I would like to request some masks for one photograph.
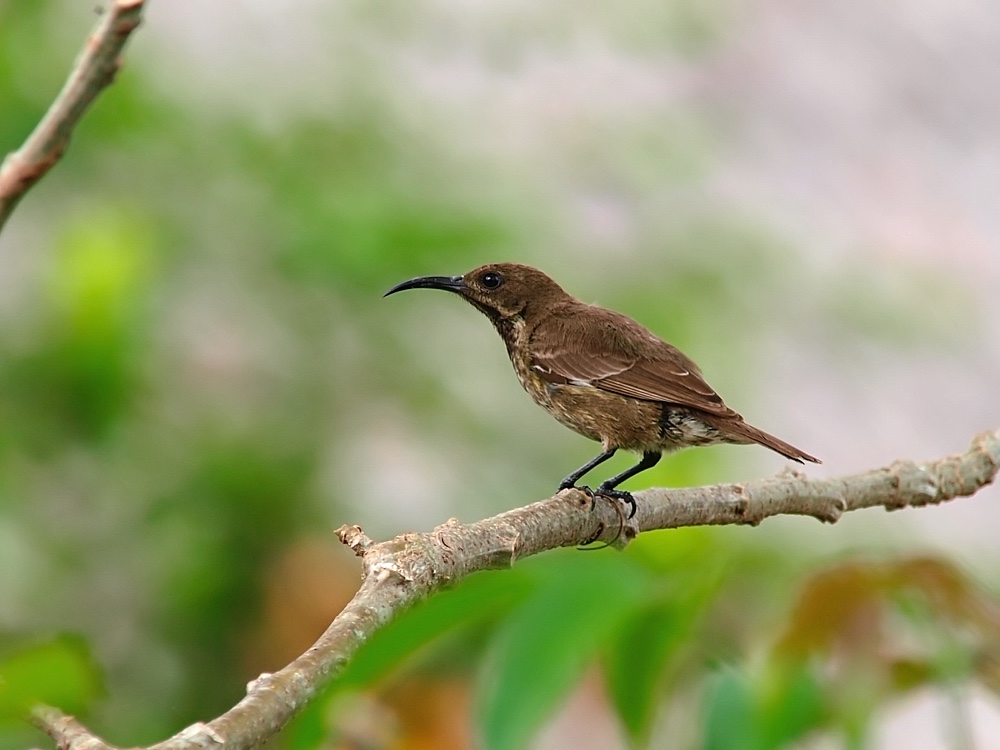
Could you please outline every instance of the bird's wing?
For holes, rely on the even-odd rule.
[[[593,386],[609,392],[638,399],[676,404],[719,415],[734,414],[702,377],[696,365],[676,348],[659,339],[635,322],[622,316],[622,320],[614,320],[615,326],[629,325],[640,338],[638,347],[633,335],[625,345],[617,335],[568,336],[566,328],[576,326],[571,320],[562,321],[560,335],[539,336],[533,345],[531,366],[540,377],[550,382]]]
[[[673,403],[720,415],[732,413],[720,397],[704,380],[698,372],[671,361],[639,360],[627,371],[595,381],[594,385],[612,392],[641,399]]]
[[[580,385],[592,385],[607,378],[614,377],[631,369],[635,363],[635,359],[611,353],[598,357],[591,356],[589,352],[582,352],[575,349],[535,347],[532,353],[531,367],[544,379],[556,383],[568,383]]]

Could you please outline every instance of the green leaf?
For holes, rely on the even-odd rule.
[[[673,599],[656,602],[640,611],[626,623],[619,633],[609,657],[605,662],[605,677],[611,699],[631,737],[641,741],[648,732],[655,713],[661,678],[668,662],[689,639],[714,590],[704,589],[699,594],[680,601]]]
[[[751,689],[744,676],[731,669],[727,669],[720,674],[708,694],[706,703],[703,750],[760,750],[760,744],[754,719],[754,699]]]
[[[459,626],[496,615],[512,607],[526,595],[530,587],[530,579],[516,571],[503,571],[478,574],[467,579],[454,589],[442,592],[408,610],[373,636],[357,653],[335,684],[338,689],[350,689],[368,686],[399,666],[402,661],[421,647]]]
[[[759,723],[766,748],[781,748],[824,724],[828,715],[824,710],[822,690],[805,662],[796,661],[783,664],[777,669],[769,689],[758,707]]]
[[[654,719],[659,695],[664,686],[664,674],[670,663],[690,640],[698,622],[717,595],[728,567],[728,554],[717,549],[712,536],[702,528],[674,530],[668,535],[639,544],[647,535],[640,536],[630,555],[656,571],[660,593],[624,624],[604,662],[604,673],[609,695],[631,738],[642,745]]]
[[[705,750],[780,750],[827,723],[828,715],[824,708],[822,690],[804,662],[783,662],[763,676],[752,679],[742,672],[727,669],[718,674],[707,695],[705,706]]]
[[[100,670],[94,662],[85,643],[78,638],[63,636],[46,643],[25,648],[0,662],[0,721],[24,717],[30,708],[39,703],[52,705],[74,714],[84,712],[103,691]]]
[[[431,643],[446,637],[458,628],[500,616],[524,599],[535,583],[527,565],[512,571],[488,571],[471,576],[452,589],[441,592],[407,610],[371,637],[358,651],[343,672],[328,688],[324,697],[314,702],[293,721],[284,734],[289,747],[295,750],[311,750],[329,742],[329,703],[347,691],[367,688],[401,668],[406,660]]]
[[[491,750],[513,750],[524,747],[543,721],[567,694],[599,650],[639,602],[649,580],[648,574],[624,556],[588,558],[578,554],[565,565],[550,565],[545,571],[547,578],[499,630],[483,673],[480,688],[480,717],[485,747]]]

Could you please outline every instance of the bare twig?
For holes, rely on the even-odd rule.
[[[341,526],[337,536],[364,561],[364,578],[358,593],[308,651],[277,673],[263,675],[248,686],[247,694],[233,709],[204,725],[199,722],[150,750],[191,750],[208,747],[242,750],[257,747],[275,734],[335,676],[369,637],[409,605],[476,571],[507,567],[525,556],[594,539],[613,541],[620,530],[619,511],[600,501],[592,508],[584,493],[568,489],[549,499],[468,525],[452,519],[429,533],[409,533],[375,544],[358,526]],[[924,463],[899,461],[886,468],[840,478],[809,479],[798,472],[750,483],[679,489],[657,488],[635,493],[638,509],[616,543],[623,546],[640,531],[709,524],[752,524],[779,514],[809,515],[833,523],[846,511],[880,506],[889,510],[935,504],[973,493],[992,482],[1000,469],[1000,430],[977,437],[966,453]],[[74,720],[47,706],[35,710],[34,722],[54,739],[61,750],[110,750],[110,746]]]
[[[67,146],[73,130],[87,109],[102,90],[112,82],[120,66],[119,56],[128,38],[140,23],[145,0],[115,0],[104,14],[87,41],[62,89],[42,119],[20,149],[9,154],[0,167],[0,231],[21,198],[61,157]]]

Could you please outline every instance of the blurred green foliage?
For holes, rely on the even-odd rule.
[[[38,703],[57,705],[72,713],[84,712],[102,692],[100,669],[94,662],[86,646],[80,639],[64,636],[45,643],[19,648],[0,662],[0,725],[22,720],[29,710]]]
[[[831,732],[847,747],[865,747],[872,715],[889,699],[928,685],[952,685],[973,678],[996,690],[1000,648],[1000,607],[995,599],[952,566],[933,558],[905,558],[894,562],[862,561],[835,565],[796,585],[795,602],[788,602],[788,584],[797,577],[783,561],[744,544],[720,544],[709,531],[685,530],[673,534],[676,547],[645,536],[626,554],[562,552],[522,563],[512,572],[479,574],[403,614],[367,644],[323,698],[307,710],[290,728],[287,739],[297,750],[313,750],[336,738],[350,746],[330,707],[344,701],[342,694],[454,670],[455,645],[466,634],[476,646],[458,651],[476,663],[474,680],[480,717],[475,731],[485,748],[524,748],[555,708],[577,687],[586,669],[600,663],[611,702],[635,746],[662,746],[673,737],[702,732],[695,746],[723,750],[767,750],[791,746],[819,732]],[[664,706],[688,701],[695,695],[701,709],[664,727],[657,721]],[[765,661],[748,662],[745,656],[759,641],[761,632],[769,653]],[[776,616],[786,621],[783,632],[767,633],[765,624]]]
[[[80,126],[64,161],[24,200],[0,244],[6,276],[0,330],[0,749],[45,741],[10,720],[38,699],[82,715],[117,745],[148,743],[230,707],[257,672],[278,668],[315,638],[357,580],[353,562],[298,564],[305,540],[350,519],[382,535],[460,514],[470,519],[539,497],[592,450],[526,405],[484,323],[436,298],[387,308],[380,292],[413,274],[458,273],[489,259],[512,258],[563,271],[589,294],[633,314],[668,339],[720,363],[747,362],[741,380],[752,383],[752,333],[797,287],[795,254],[755,221],[721,212],[684,217],[647,216],[651,229],[637,240],[643,261],[611,285],[598,260],[588,280],[575,257],[561,253],[557,210],[510,173],[450,148],[448,134],[431,137],[404,120],[392,89],[359,83],[327,118],[295,114],[268,128],[218,102],[213,110],[162,94],[143,54],[143,29],[129,48],[125,70]],[[953,566],[933,560],[833,563],[820,553],[764,541],[742,530],[698,530],[644,535],[624,554],[565,551],[472,578],[406,613],[370,641],[327,692],[278,741],[293,750],[351,746],[344,701],[370,690],[379,698],[365,709],[390,737],[383,745],[449,747],[428,717],[418,728],[400,697],[408,680],[428,706],[440,685],[466,698],[458,714],[466,747],[524,748],[593,669],[629,744],[667,747],[672,736],[711,750],[779,748],[821,731],[862,747],[875,711],[895,696],[923,685],[983,684],[997,690],[996,602]],[[75,51],[63,49],[65,4],[47,0],[12,0],[0,5],[0,150],[16,149],[50,102]],[[617,142],[577,145],[587,166],[565,179],[622,191],[669,190],[696,179],[712,155],[699,122],[679,117],[665,129],[648,126]],[[826,302],[835,324],[908,343],[922,340],[921,299],[928,294],[958,296],[915,274],[892,306],[870,277],[830,282]],[[665,49],[693,58],[726,32],[724,3],[645,4],[655,23],[620,22],[613,33],[624,46],[647,55]],[[692,485],[724,477],[727,453],[692,450],[659,465],[648,482]],[[357,9],[358,22],[392,35],[404,11]],[[419,496],[440,503],[422,513]],[[912,649],[891,654],[896,639]]]

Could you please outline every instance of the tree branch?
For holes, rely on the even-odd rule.
[[[21,198],[59,160],[66,148],[73,130],[85,112],[102,90],[111,84],[120,66],[119,56],[128,38],[140,23],[145,0],[115,0],[96,26],[86,43],[62,89],[42,119],[20,149],[7,155],[0,169],[0,231]]]
[[[601,539],[623,546],[641,531],[709,524],[757,524],[765,518],[785,514],[809,515],[832,524],[846,511],[880,506],[890,510],[936,504],[973,493],[992,482],[1000,469],[1000,430],[978,436],[966,453],[923,463],[897,461],[888,467],[839,478],[809,479],[799,471],[749,483],[678,489],[655,488],[635,493],[638,507],[635,517],[623,525],[621,509],[602,501],[590,508],[590,500],[579,490],[566,490],[548,499],[468,525],[452,519],[428,533],[406,533],[382,543],[375,543],[356,526],[341,526],[336,535],[364,561],[363,581],[357,594],[310,649],[276,674],[264,674],[248,685],[247,694],[233,709],[206,724],[195,724],[149,750],[191,750],[208,747],[244,750],[258,746],[275,734],[338,673],[372,634],[408,606],[476,571],[508,567],[517,560],[540,552]],[[48,706],[35,709],[32,720],[53,738],[61,750],[112,750],[74,719]]]

